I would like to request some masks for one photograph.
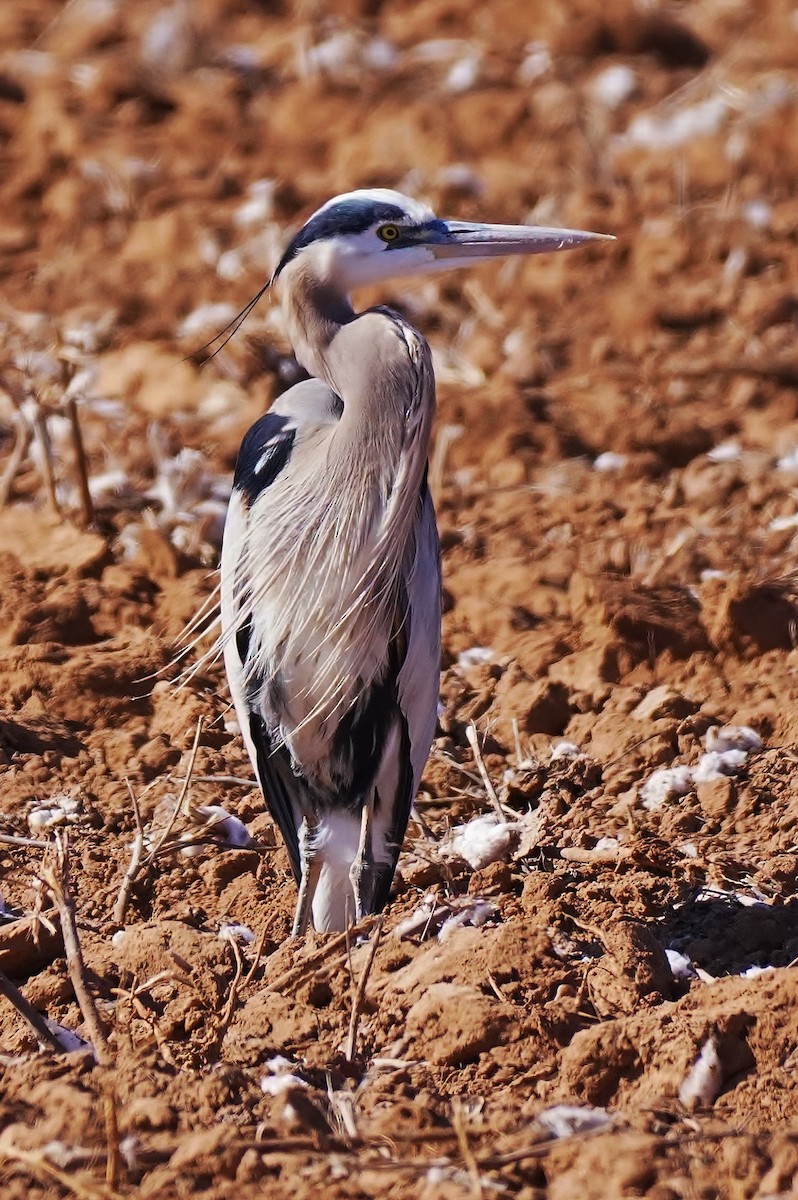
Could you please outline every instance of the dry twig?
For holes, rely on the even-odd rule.
[[[81,514],[84,527],[93,525],[95,517],[94,506],[89,486],[88,465],[83,438],[80,426],[76,401],[74,396],[69,396],[66,401],[66,411],[70,426],[75,459],[75,464],[81,508]]]
[[[48,1160],[42,1151],[38,1153],[10,1145],[1,1145],[0,1150],[0,1159],[26,1168],[33,1177],[46,1183],[55,1180],[67,1193],[76,1197],[80,1200],[122,1200],[120,1194],[111,1188],[98,1182],[86,1173],[69,1173],[61,1170]]]
[[[56,910],[27,913],[19,918],[0,925],[0,968],[13,977],[23,977],[57,958],[64,948]]]
[[[242,982],[242,988],[247,987],[252,980],[260,963],[268,933],[269,927],[265,925],[259,937],[254,949],[252,962],[247,973]]]
[[[150,870],[159,852],[171,835],[177,818],[184,811],[184,804],[188,795],[193,774],[202,729],[203,719],[199,717],[182,787],[170,818],[152,849],[145,865],[146,871]]]
[[[29,451],[32,439],[32,432],[22,415],[17,414],[17,432],[15,441],[8,461],[0,479],[0,508],[4,507],[8,502],[13,487],[14,481]]]
[[[145,840],[145,834],[138,802],[128,781],[126,781],[132,799],[137,830],[132,849],[130,862],[123,878],[113,913],[113,918],[116,924],[122,924],[131,893],[132,887],[140,872],[144,871],[145,879],[149,876],[156,858],[171,835],[178,817],[182,810],[191,784],[202,728],[202,716],[198,720],[186,772],[181,789],[169,818],[146,859],[142,863]],[[154,781],[147,790],[154,786]]]
[[[5,844],[41,849],[47,849],[50,843],[41,839],[34,839],[21,836],[0,833],[0,843]]]
[[[53,514],[60,515],[61,511],[57,493],[52,445],[45,414],[38,399],[36,399],[33,415],[33,438],[39,448],[40,466],[44,480],[50,508]]]
[[[349,931],[334,936],[305,958],[301,962],[284,973],[275,980],[267,982],[268,990],[278,992],[291,989],[308,975],[313,974],[325,961],[329,964],[333,955],[338,955],[339,961],[344,961],[346,955],[341,955],[340,951],[345,949]],[[364,935],[369,933],[373,926],[375,918],[367,918],[351,931]]]
[[[64,1049],[57,1035],[52,1032],[44,1018],[34,1008],[12,981],[0,970],[0,992],[17,1010],[29,1025],[39,1042],[61,1053]]]
[[[133,842],[130,862],[124,875],[112,916],[115,925],[122,925],[129,900],[132,887],[141,865],[145,842],[145,835],[138,800],[129,781],[126,776],[125,781],[132,803],[136,825],[136,834]]]
[[[221,1045],[231,1020],[240,989],[244,966],[241,952],[234,938],[230,938],[229,943],[232,949],[235,962],[235,974],[231,984],[226,1003],[222,1013],[217,1031],[218,1044]]]
[[[116,1097],[111,1081],[107,1079],[103,1098],[107,1150],[106,1171],[105,1176],[106,1182],[110,1188],[115,1188],[118,1181],[121,1162]]]
[[[368,957],[354,993],[353,997],[349,1028],[344,1052],[347,1061],[352,1062],[355,1056],[358,1030],[362,1006],[368,981],[382,934],[384,923],[384,918],[381,914],[374,929]]]
[[[475,1200],[482,1200],[484,1193],[478,1164],[468,1141],[465,1112],[460,1100],[456,1098],[453,1102],[452,1117],[452,1126],[456,1134],[461,1154],[471,1179],[471,1193]]]
[[[106,1035],[93,997],[86,981],[86,971],[78,932],[74,901],[71,894],[69,868],[69,846],[67,831],[57,831],[55,837],[56,864],[54,868],[48,866],[42,870],[42,877],[52,894],[59,912],[69,974],[77,1000],[88,1029],[98,1062],[104,1066],[110,1065],[112,1059]]]
[[[488,797],[500,821],[505,822],[506,818],[497,794],[486,768],[479,745],[478,735],[475,723],[471,721],[466,729],[466,735],[474,756],[477,767]]]

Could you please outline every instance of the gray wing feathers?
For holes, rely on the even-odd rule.
[[[295,877],[300,873],[297,832],[301,819],[299,799],[303,786],[292,770],[290,756],[283,746],[274,744],[264,716],[264,689],[269,683],[252,671],[249,659],[251,622],[242,606],[241,574],[246,571],[247,537],[251,507],[270,487],[289,463],[295,437],[303,425],[335,424],[340,400],[328,386],[317,380],[306,380],[285,393],[245,436],[239,453],[224,535],[221,560],[221,607],[224,657],[230,689],[241,732],[269,808],[285,840]]]
[[[408,726],[413,777],[413,799],[418,788],[436,727],[440,680],[440,651],[441,573],[439,541],[432,498],[425,483],[415,534],[415,552],[409,566],[405,583],[410,616],[406,656],[398,677],[398,700]]]
[[[440,678],[440,633],[441,577],[439,540],[431,496],[425,482],[418,504],[418,513],[403,574],[403,595],[402,633],[404,637],[404,655],[396,676],[396,714],[376,781],[376,789],[380,802],[373,819],[389,859],[377,875],[375,901],[378,910],[386,903],[409,817],[436,728]]]

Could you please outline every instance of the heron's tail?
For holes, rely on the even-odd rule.
[[[320,932],[333,932],[342,931],[355,920],[355,898],[350,876],[350,867],[357,854],[360,834],[360,820],[355,813],[338,810],[328,810],[319,819],[314,840],[316,854],[322,865],[312,902],[313,927]]]

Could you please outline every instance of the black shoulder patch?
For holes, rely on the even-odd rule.
[[[293,771],[288,751],[283,746],[273,747],[264,722],[259,714],[250,712],[250,734],[256,750],[259,781],[270,813],[280,829],[289,857],[294,878],[299,883],[301,876],[301,869],[297,830],[302,811],[301,800],[302,784]]]
[[[243,494],[249,506],[274,481],[289,461],[296,434],[288,419],[275,413],[267,413],[252,426],[243,439],[237,459],[234,476],[233,487]]]
[[[354,234],[366,231],[376,223],[404,220],[408,215],[401,207],[385,202],[359,198],[343,199],[312,217],[289,244],[273,274],[272,281],[276,280],[283,268],[304,248],[317,241],[322,241],[340,234]]]

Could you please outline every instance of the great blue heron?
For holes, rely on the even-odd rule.
[[[385,906],[415,794],[434,734],[439,685],[440,625],[440,546],[427,479],[427,457],[436,396],[430,350],[424,338],[400,315],[382,306],[355,313],[348,294],[361,285],[472,264],[486,258],[569,249],[604,235],[558,229],[476,224],[438,219],[428,207],[393,190],[357,190],[334,198],[317,211],[288,245],[271,280],[280,284],[287,327],[297,359],[313,377],[286,391],[244,437],[236,466],[221,562],[222,635],[228,678],[240,728],[271,814],[280,828],[299,887],[293,934],[305,933],[310,917],[319,931],[333,931]]]

